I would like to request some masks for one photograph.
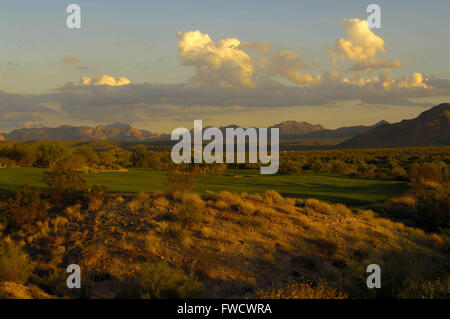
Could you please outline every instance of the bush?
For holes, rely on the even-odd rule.
[[[43,220],[47,215],[47,211],[50,207],[49,203],[42,198],[40,189],[26,185],[24,185],[21,190],[14,193],[7,203],[7,215],[10,226],[15,227],[22,227],[27,224],[33,224],[39,220]]]
[[[25,283],[33,272],[34,266],[29,257],[19,246],[11,242],[9,243],[4,243],[0,245],[0,282],[8,281],[12,281],[18,283]]]
[[[440,186],[434,190],[425,193],[418,198],[418,203],[417,207],[418,211],[418,221],[419,225],[427,230],[432,231],[436,231],[440,229],[450,228],[450,190],[446,187]]]
[[[167,298],[174,299],[183,299],[200,297],[201,295],[203,285],[198,281],[194,274],[186,275],[184,271],[180,268],[173,268],[163,262],[151,263],[147,262],[142,264],[141,264],[139,277],[141,277],[139,281],[142,292],[142,297],[148,299],[163,299]]]
[[[188,193],[193,190],[197,180],[198,172],[195,168],[188,167],[180,164],[178,165],[172,164],[167,167],[168,193],[180,192],[183,193]]]
[[[187,198],[184,196],[187,199],[182,202],[176,205],[177,212],[176,217],[183,225],[187,226],[191,224],[199,223],[203,220],[203,216],[201,210],[205,203],[196,194],[195,196]]]
[[[333,209],[332,206],[326,203],[320,201],[316,199],[306,199],[305,202],[305,206],[311,209],[316,212],[323,214],[331,214],[333,213]]]
[[[37,149],[37,164],[44,167],[48,167],[52,169],[56,166],[57,162],[65,156],[68,152],[68,150],[59,144],[50,142],[42,142]]]
[[[71,199],[80,195],[85,192],[86,188],[86,181],[82,178],[80,173],[71,167],[67,167],[61,163],[58,163],[55,167],[43,173],[43,180],[48,186],[48,193],[52,201],[57,205],[62,204],[67,204]]]
[[[320,281],[316,286],[310,281],[307,281],[299,283],[295,282],[288,284],[285,288],[263,290],[259,289],[256,293],[256,297],[260,299],[346,299],[347,295],[337,291],[337,289],[330,287],[325,281]]]
[[[264,196],[267,203],[272,204],[282,204],[284,203],[284,199],[283,198],[277,191],[273,190],[269,190],[264,193]]]

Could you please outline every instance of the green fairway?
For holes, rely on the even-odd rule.
[[[219,191],[226,190],[232,192],[262,193],[267,190],[274,189],[284,196],[300,198],[314,198],[330,202],[339,202],[351,205],[355,205],[383,201],[408,189],[407,183],[398,181],[349,177],[343,176],[315,174],[290,174],[260,175],[258,170],[234,170],[230,169],[220,176],[202,176],[198,179],[195,190],[201,194],[206,190]],[[131,169],[127,172],[107,172],[84,176],[88,182],[89,186],[102,184],[107,186],[110,192],[147,192],[162,191],[167,188],[165,171],[153,169]],[[7,192],[12,189],[17,189],[22,185],[27,183],[31,186],[45,187],[42,181],[42,170],[35,168],[1,168],[0,173],[0,192]]]

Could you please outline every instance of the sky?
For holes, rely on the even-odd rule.
[[[270,1],[264,0],[192,1],[40,0],[0,1],[0,132],[8,132],[16,128],[67,125],[96,125],[116,122],[127,123],[141,129],[167,133],[178,127],[193,127],[193,119],[202,119],[205,125],[221,126],[231,124],[262,127],[288,120],[305,121],[331,128],[353,125],[371,125],[383,119],[392,122],[414,117],[435,104],[450,101],[450,1],[324,1]],[[81,7],[81,29],[68,29],[66,7],[73,2]],[[368,28],[366,7],[371,3],[377,3],[381,9],[381,28]]]

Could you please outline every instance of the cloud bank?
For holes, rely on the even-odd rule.
[[[6,131],[11,128],[44,125],[48,119],[59,119],[59,122],[85,120],[100,122],[130,122],[150,120],[188,119],[207,114],[223,114],[245,109],[336,105],[346,101],[355,100],[365,104],[383,104],[405,106],[418,106],[409,99],[420,98],[450,96],[450,81],[416,72],[395,78],[390,74],[390,70],[404,66],[404,61],[386,59],[387,51],[385,41],[369,29],[366,21],[355,19],[343,19],[342,24],[343,37],[336,40],[333,46],[327,47],[334,66],[328,69],[322,69],[317,65],[308,63],[309,59],[298,52],[285,49],[276,51],[266,42],[245,42],[233,37],[214,41],[210,35],[197,30],[177,33],[178,59],[182,65],[193,69],[194,75],[185,83],[171,84],[149,83],[132,83],[127,77],[106,75],[95,77],[84,76],[78,81],[63,83],[49,93],[29,95],[17,94],[0,91],[0,131]],[[76,63],[78,59],[64,56],[66,63]]]

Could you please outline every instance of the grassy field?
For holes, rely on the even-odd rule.
[[[334,203],[338,202],[350,205],[356,205],[383,201],[404,191],[408,188],[407,183],[403,182],[387,180],[348,177],[344,176],[313,174],[290,174],[260,175],[258,170],[234,170],[230,169],[220,176],[201,176],[197,182],[195,191],[202,193],[206,190],[219,191],[226,190],[232,192],[262,193],[267,190],[274,189],[284,196],[299,198],[315,198],[325,201]],[[85,176],[89,186],[102,184],[107,186],[110,192],[147,192],[162,191],[167,188],[166,176],[164,171],[153,169],[131,169],[127,172],[106,172]],[[22,185],[26,183],[31,186],[45,187],[42,181],[42,170],[37,168],[1,168],[0,173],[0,192],[5,193],[12,189],[17,189]]]

